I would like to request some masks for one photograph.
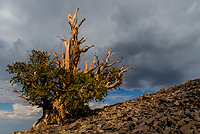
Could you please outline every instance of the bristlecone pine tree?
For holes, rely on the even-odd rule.
[[[67,120],[67,119],[75,117],[86,114],[90,111],[89,106],[87,105],[89,101],[104,101],[104,97],[108,96],[107,92],[114,88],[115,89],[121,85],[124,80],[123,73],[134,67],[129,67],[124,69],[124,65],[121,67],[110,67],[115,64],[122,62],[122,57],[120,61],[116,61],[109,63],[110,57],[116,52],[111,52],[112,46],[110,51],[106,51],[106,59],[99,60],[98,56],[95,55],[94,59],[90,67],[87,64],[87,60],[85,63],[85,67],[84,71],[80,71],[79,66],[81,54],[86,52],[95,45],[89,46],[84,46],[80,48],[81,44],[87,40],[83,38],[78,41],[78,36],[80,25],[85,21],[85,17],[77,26],[77,13],[79,9],[78,7],[73,17],[69,13],[68,16],[69,24],[71,28],[71,36],[68,42],[65,36],[64,39],[58,38],[64,42],[66,51],[64,54],[62,51],[62,58],[58,57],[58,56],[54,51],[50,50],[54,54],[56,58],[52,61],[50,57],[50,53],[32,50],[27,62],[17,62],[12,65],[7,65],[8,69],[6,71],[14,74],[10,81],[12,84],[16,83],[23,86],[22,90],[18,91],[15,89],[11,89],[12,91],[17,93],[28,102],[33,105],[43,108],[43,116],[32,126],[34,127],[42,125],[51,124],[60,124]]]

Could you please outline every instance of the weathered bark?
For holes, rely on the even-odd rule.
[[[11,87],[11,89],[12,91],[17,93],[21,95],[19,97],[26,99],[25,100],[31,104],[35,105],[35,102],[30,101],[27,97],[23,96],[24,95],[15,89],[14,91]]]
[[[73,17],[69,14],[67,15],[69,22],[69,23],[71,27],[71,36],[69,42],[66,38],[66,35],[63,39],[58,36],[57,37],[64,42],[66,51],[64,56],[63,51],[62,54],[62,61],[55,52],[51,50],[49,51],[52,51],[56,57],[58,61],[54,62],[58,64],[59,68],[64,68],[69,71],[73,71],[74,75],[78,72],[81,55],[81,53],[83,53],[88,52],[86,51],[95,45],[89,46],[84,46],[81,48],[80,49],[80,45],[86,41],[87,39],[82,38],[81,40],[78,40],[79,29],[82,23],[87,19],[84,18],[77,26],[77,19],[76,19],[79,8],[77,8],[75,13]]]
[[[61,38],[57,36],[57,37],[65,43],[66,52],[64,53],[66,54],[65,57],[62,51],[62,61],[55,52],[51,50],[49,51],[52,51],[56,57],[58,61],[55,62],[59,65],[59,68],[64,68],[69,71],[73,71],[73,73],[74,75],[78,73],[80,58],[81,60],[81,53],[83,53],[87,51],[89,49],[95,45],[89,46],[83,46],[81,50],[80,47],[80,45],[88,39],[82,40],[85,38],[83,38],[80,40],[78,40],[78,36],[79,32],[78,31],[81,25],[85,20],[85,18],[81,21],[79,25],[77,25],[77,19],[76,19],[79,8],[77,8],[75,13],[73,17],[69,13],[67,17],[68,17],[69,23],[71,27],[71,36],[69,41],[67,41],[66,36],[64,38],[66,39],[61,39]],[[100,61],[99,60],[98,56],[95,55],[91,66],[89,68],[87,64],[88,62],[87,60],[85,64],[85,69],[83,73],[89,74],[96,69],[95,76],[96,79],[99,80],[100,75],[104,69],[110,67],[115,64],[118,63],[122,62],[122,57],[119,61],[115,61],[109,64],[110,57],[115,54],[115,52],[111,52],[112,48],[112,46],[111,45],[110,51],[106,51],[107,58]],[[111,83],[109,82],[104,85],[109,89],[113,88],[122,83],[124,77],[123,77],[119,79],[116,79],[114,83]],[[123,64],[123,66],[118,74],[119,76],[124,72],[128,71],[130,69],[137,69],[131,66],[123,70],[124,66]]]
[[[38,106],[43,108],[43,116],[32,126],[33,128],[38,127],[42,125],[55,124],[60,124],[64,122],[68,117],[75,117],[80,113],[84,113],[83,109],[89,111],[87,107],[84,107],[84,104],[78,105],[82,108],[77,109],[75,108],[71,110],[70,107],[67,112],[65,108],[63,107],[65,106],[70,106],[65,103],[64,104],[60,104],[61,100],[61,96],[65,93],[68,92],[68,88],[66,83],[64,82],[60,82],[59,89],[53,90],[55,89],[52,89],[53,95],[51,100],[44,99],[40,104],[33,102],[28,98],[23,95],[23,94],[16,90],[12,90],[12,91],[20,94],[22,96],[18,96],[23,98],[28,102],[34,105],[38,105]],[[49,50],[53,52],[57,59],[58,60],[53,62],[57,64],[58,64],[58,68],[68,70],[66,71],[73,72],[73,80],[75,77],[79,72],[78,72],[80,60],[81,58],[81,54],[87,52],[90,48],[94,46],[95,45],[89,46],[84,46],[80,49],[80,45],[88,39],[81,38],[83,39],[79,40],[78,39],[79,29],[81,25],[85,20],[85,17],[77,26],[77,18],[76,20],[77,14],[79,9],[77,8],[75,13],[73,17],[69,14],[67,15],[71,29],[71,36],[68,42],[65,36],[64,39],[61,38],[57,36],[58,38],[64,42],[65,46],[65,53],[62,52],[62,59],[58,57],[58,56],[55,51]],[[109,63],[110,57],[116,52],[111,52],[112,48],[112,45],[110,49],[110,50],[106,52],[107,58],[102,60],[99,60],[98,56],[95,55],[91,66],[88,67],[88,61],[86,61],[85,65],[85,69],[82,73],[88,74],[93,76],[97,81],[101,81],[102,74],[106,68],[110,67],[115,64],[118,63],[122,62],[122,57],[119,61],[115,61],[111,63]],[[101,84],[106,87],[108,89],[115,88],[120,85],[123,81],[125,77],[121,73],[128,71],[128,70],[133,68],[132,66],[125,69],[124,68],[124,64],[120,69],[118,66],[117,71],[115,71],[112,75],[112,69],[107,72],[106,72],[104,80],[105,82]],[[31,82],[30,81],[30,85],[36,89],[35,83]],[[61,80],[63,78],[63,74],[59,74],[59,78],[57,78]],[[34,76],[37,72],[35,72],[30,76]],[[111,76],[114,76],[112,80],[110,81]],[[22,78],[25,79],[27,78]]]
[[[60,106],[61,97],[56,98],[58,99],[51,100],[43,99],[43,104],[36,104],[35,102],[29,101],[31,100],[24,96],[22,96],[24,95],[15,89],[14,91],[11,87],[11,89],[12,91],[17,93],[21,95],[18,97],[22,97],[23,98],[28,102],[34,105],[38,105],[38,107],[42,107],[43,112],[43,116],[39,119],[33,124],[32,128],[39,127],[43,125],[54,124],[59,124],[63,123],[66,119],[67,118],[69,118],[71,116],[68,111],[65,110],[62,103]]]
[[[55,113],[58,113],[56,109],[47,108],[43,107],[43,116],[39,119],[33,124],[32,128],[36,128],[44,125],[53,124],[61,124],[59,123],[63,120],[62,119],[58,114]]]
[[[57,98],[57,100],[53,102],[53,105],[52,103],[48,101],[44,102],[44,105],[42,106],[43,110],[43,116],[35,122],[32,126],[32,128],[36,128],[44,125],[53,124],[61,124],[65,121],[68,116],[69,118],[69,114],[67,117],[67,112],[63,109],[63,105],[59,105],[59,101]]]

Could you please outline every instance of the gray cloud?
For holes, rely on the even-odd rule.
[[[41,1],[37,0],[30,2],[23,0],[16,1],[12,1],[0,2],[1,20],[0,25],[0,81],[9,80],[11,76],[5,73],[6,65],[18,61],[24,61],[28,55],[27,50],[34,49],[44,51],[48,51],[52,49],[60,55],[60,51],[64,49],[63,43],[55,37],[58,35],[62,38],[66,35],[69,40],[70,34],[70,29],[67,18],[67,14],[74,14],[76,8],[79,7],[78,19],[79,23],[83,18],[87,18],[80,29],[80,34],[79,38],[88,37],[88,40],[83,45],[90,45],[95,44],[96,46],[88,51],[82,58],[80,66],[84,68],[85,59],[92,63],[94,52],[101,58],[105,57],[104,53],[106,49],[110,49],[111,44],[116,54],[111,58],[111,62],[115,60],[119,60],[122,55],[124,64],[125,62],[127,67],[132,65],[138,69],[126,73],[125,82],[121,87],[130,91],[135,88],[144,89],[150,89],[159,87],[164,87],[182,83],[189,79],[198,78],[199,58],[199,50],[200,22],[199,18],[200,10],[198,1],[160,1],[146,0],[142,2],[137,0],[117,1],[101,1],[97,2],[85,1],[68,1],[60,0],[58,1],[48,0]]]
[[[92,63],[94,52],[101,58],[105,57],[104,53],[106,49],[110,49],[111,45],[116,53],[111,59],[111,62],[115,60],[119,60],[122,55],[124,64],[125,62],[127,67],[132,65],[138,69],[125,73],[125,83],[120,87],[128,90],[132,90],[136,88],[141,90],[154,89],[175,85],[191,79],[199,78],[200,70],[199,72],[200,64],[199,58],[200,42],[200,2],[195,0],[169,0],[165,1],[145,0],[141,1],[135,0],[92,1],[86,0],[82,1],[50,0],[33,0],[35,1],[19,0],[15,1],[7,0],[5,1],[0,1],[0,91],[0,102],[4,103],[9,102],[18,103],[24,107],[28,104],[9,89],[14,88],[20,91],[20,87],[10,85],[9,81],[12,76],[6,72],[6,65],[18,61],[25,61],[28,55],[27,50],[34,49],[44,51],[51,49],[60,55],[60,51],[64,49],[63,43],[55,36],[65,37],[66,35],[68,40],[70,36],[70,29],[67,18],[67,14],[74,14],[77,7],[79,7],[78,19],[79,23],[84,17],[86,20],[81,27],[79,38],[88,37],[88,40],[82,45],[90,45],[95,44],[95,47],[86,52],[81,61],[80,67],[84,68],[85,59]],[[126,100],[131,98],[131,96],[125,96],[113,95],[105,99],[115,100],[119,97]],[[16,123],[10,124],[5,122],[2,124],[11,128],[19,129]],[[92,103],[89,105],[94,108],[99,106]],[[35,120],[31,120],[31,124],[29,120],[30,127]],[[103,106],[108,104],[100,104]],[[17,120],[10,120],[12,122]],[[23,124],[21,122],[17,124]],[[30,110],[31,115],[32,110]]]
[[[112,20],[116,22],[115,35],[116,39],[114,40],[112,44],[115,48],[113,50],[117,51],[117,55],[121,55],[124,57],[124,61],[128,66],[132,65],[138,68],[137,69],[128,73],[126,73],[127,77],[126,76],[127,83],[122,86],[126,89],[141,88],[146,88],[145,83],[148,84],[148,88],[155,88],[158,86],[162,87],[171,86],[177,84],[182,83],[189,79],[198,78],[198,74],[193,70],[200,66],[198,57],[200,48],[199,49],[200,40],[199,42],[200,32],[200,24],[199,15],[200,11],[198,7],[199,2],[191,2],[177,3],[177,7],[174,1],[162,2],[155,3],[151,1],[146,2],[148,3],[135,2],[135,4],[128,4],[120,5],[117,13],[112,16]]]

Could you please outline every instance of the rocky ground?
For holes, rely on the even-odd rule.
[[[161,89],[161,90],[155,93],[146,94],[135,99],[133,99],[99,109],[95,109],[92,114],[87,117],[83,117],[76,120],[70,123],[66,123],[62,125],[53,125],[45,126],[36,130],[29,130],[12,133],[15,134],[22,134],[26,133],[35,134],[42,134],[46,133],[53,134],[68,134],[72,133],[83,134],[99,134],[103,133],[124,134],[161,134],[175,134],[173,133],[182,134],[200,134],[200,79],[196,79],[194,80],[189,80],[188,82],[170,87]]]

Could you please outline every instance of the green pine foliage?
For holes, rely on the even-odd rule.
[[[71,113],[77,112],[77,110],[83,110],[84,106],[85,108],[84,104],[86,104],[91,101],[95,101],[97,102],[104,101],[104,96],[105,98],[108,94],[106,93],[109,92],[105,86],[103,85],[93,77],[95,75],[89,75],[81,72],[76,75],[74,80],[70,84],[67,88],[67,91],[62,94],[61,103],[62,104],[66,104],[65,107],[68,110],[66,111],[71,111]],[[65,78],[69,75],[67,74],[70,72],[66,72],[64,75],[63,79],[60,80],[65,81],[68,83],[65,84],[69,84]],[[60,69],[64,72],[66,71],[64,69]],[[72,75],[72,72],[71,73]]]
[[[33,105],[43,106],[44,102],[49,101],[47,102],[52,103],[57,96],[57,92],[61,98],[60,105],[63,104],[66,110],[73,115],[83,114],[89,112],[89,108],[87,104],[91,101],[95,101],[97,102],[104,101],[104,99],[108,94],[109,90],[107,89],[105,85],[108,81],[113,82],[115,81],[116,77],[123,77],[118,75],[120,68],[112,68],[104,70],[100,76],[100,80],[96,80],[94,72],[87,74],[80,71],[74,76],[72,71],[68,71],[63,68],[58,68],[54,61],[50,57],[47,52],[43,52],[34,50],[32,50],[27,62],[17,62],[12,65],[7,65],[8,69],[7,70],[10,74],[14,74],[14,77],[9,81],[13,84],[15,83],[24,86],[20,92],[25,96],[31,101]],[[108,74],[110,76],[108,80],[107,78]]]
[[[39,105],[39,106],[43,104],[43,101],[51,100],[54,95],[54,91],[57,87],[58,83],[56,82],[58,81],[56,77],[57,74],[55,73],[57,68],[53,61],[50,61],[50,56],[46,54],[48,53],[34,50],[31,50],[32,54],[29,54],[29,57],[27,62],[19,62],[13,63],[13,65],[8,64],[7,67],[9,68],[5,71],[8,71],[10,75],[11,73],[14,74],[14,78],[13,76],[10,81],[12,84],[16,84],[21,85],[23,86],[21,91],[20,92],[27,97],[30,101],[34,102],[33,105]]]
[[[90,67],[85,61],[85,70],[80,72],[79,68],[79,64],[83,53],[87,52],[91,47],[94,47],[94,45],[90,46],[84,46],[80,49],[80,45],[86,41],[87,39],[82,38],[78,41],[79,28],[86,19],[85,18],[77,25],[77,15],[79,8],[77,8],[75,13],[73,17],[69,13],[67,16],[71,30],[71,36],[69,40],[66,39],[66,35],[63,39],[57,36],[60,40],[64,42],[66,51],[64,54],[62,51],[62,58],[59,58],[56,52],[52,51],[57,60],[55,60],[50,58],[50,53],[32,50],[28,57],[28,61],[20,62],[13,63],[12,65],[9,64],[7,65],[9,74],[14,74],[10,81],[13,84],[17,84],[23,86],[20,92],[16,90],[11,89],[12,91],[17,93],[29,103],[43,108],[43,116],[32,126],[34,127],[37,125],[57,123],[59,124],[65,121],[66,118],[89,113],[90,109],[88,105],[89,102],[92,101],[100,102],[104,100],[110,90],[116,89],[121,85],[124,80],[124,77],[122,73],[134,68],[132,66],[124,69],[125,64],[121,68],[117,67],[112,67],[114,64],[122,62],[122,57],[120,61],[116,61],[109,63],[110,57],[116,52],[111,52],[112,48],[111,46],[110,51],[106,51],[107,58],[100,60],[96,54]]]

